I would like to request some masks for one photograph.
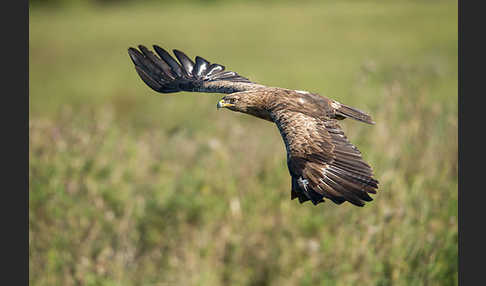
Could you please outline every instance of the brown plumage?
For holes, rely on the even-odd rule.
[[[217,107],[248,114],[273,122],[277,125],[286,147],[288,168],[291,176],[291,199],[298,198],[301,203],[309,200],[316,205],[328,198],[338,205],[346,201],[358,206],[363,206],[365,201],[373,201],[368,193],[376,193],[378,182],[373,176],[372,168],[364,161],[359,150],[347,140],[337,121],[350,118],[370,124],[374,124],[370,116],[361,111],[314,93],[275,87],[269,87],[254,83],[232,71],[226,71],[224,66],[210,63],[206,60],[198,56],[194,62],[182,52],[173,50],[178,62],[162,48],[154,46],[157,55],[140,45],[139,50],[132,48],[127,49],[141,79],[154,90],[163,93],[169,93],[183,91],[221,93],[228,94],[219,101]]]

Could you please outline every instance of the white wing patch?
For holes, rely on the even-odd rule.
[[[327,170],[329,167],[329,165],[328,164],[324,164],[324,165],[321,169],[323,175],[326,176]]]
[[[331,105],[334,109],[338,109],[342,106],[341,105],[340,103],[336,101],[332,101]]]
[[[302,94],[309,94],[309,92],[307,91],[299,90],[295,90],[295,92]]]

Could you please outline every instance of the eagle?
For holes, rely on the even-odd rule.
[[[369,124],[375,124],[370,115],[332,99],[306,91],[267,86],[253,82],[235,72],[226,70],[225,66],[210,62],[199,56],[192,60],[182,51],[174,49],[173,53],[177,60],[161,47],[153,45],[154,52],[142,45],[138,45],[138,49],[129,46],[128,53],[138,74],[144,83],[157,92],[162,93],[189,92],[221,93],[226,94],[217,104],[217,109],[225,108],[230,110],[247,114],[275,123],[280,133],[286,148],[288,169],[291,177],[291,200],[298,198],[300,204],[310,200],[315,206],[328,199],[338,205],[346,201],[357,206],[363,206],[374,199],[368,194],[376,194],[379,182],[374,178],[373,171],[369,164],[364,161],[359,150],[349,141],[337,121],[349,118]]]

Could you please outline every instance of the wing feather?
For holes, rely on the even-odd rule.
[[[176,57],[182,65],[182,67],[188,78],[192,76],[192,72],[194,67],[194,62],[184,53],[176,49],[174,49],[173,52],[174,53]]]
[[[195,66],[193,71],[193,75],[197,78],[200,79],[205,74],[207,74],[207,70],[210,65],[210,63],[202,57],[196,56],[195,60],[196,60]]]
[[[128,53],[135,66],[137,72],[141,78],[146,84],[157,92],[168,93],[184,91],[230,93],[265,87],[252,82],[248,79],[232,71],[226,71],[224,66],[210,62],[199,56],[195,56],[195,62],[190,59],[184,52],[174,49],[175,59],[164,49],[156,45],[153,46],[156,54],[151,51],[143,45],[138,45],[139,50],[129,47]]]
[[[161,58],[164,61],[171,67],[171,71],[174,72],[176,77],[179,78],[183,77],[182,70],[181,66],[177,63],[177,62],[167,51],[160,47],[156,45],[153,46],[154,49]],[[138,45],[141,46],[143,45]]]
[[[164,80],[168,81],[176,79],[175,78],[175,77],[171,70],[171,67],[164,61],[156,56],[153,52],[149,50],[145,47],[139,44],[139,48],[142,52],[145,57],[147,57],[150,62],[156,65],[158,69],[158,73],[157,74],[161,76]],[[153,67],[153,69],[157,71],[157,69]]]
[[[279,112],[276,112],[274,120],[281,134],[287,149],[287,161],[292,180],[291,199],[299,198],[300,203],[310,200],[315,204],[323,202],[326,197],[338,205],[346,201],[358,206],[363,206],[365,202],[373,201],[368,193],[375,193],[379,182],[373,178],[373,170],[363,159],[359,150],[349,142],[335,119],[324,119],[315,117],[295,111],[290,111],[283,109]]]

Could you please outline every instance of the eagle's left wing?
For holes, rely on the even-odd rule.
[[[282,110],[275,114],[274,118],[286,146],[288,167],[292,178],[292,186],[291,199],[298,198],[301,203],[310,200],[315,204],[323,202],[323,198],[328,198],[338,204],[348,201],[357,206],[363,206],[365,201],[373,200],[367,193],[375,193],[379,182],[373,178],[372,168],[362,159],[360,151],[349,142],[335,119],[323,119],[295,111]]]
[[[170,93],[183,91],[198,92],[230,93],[265,87],[252,82],[246,78],[232,71],[226,71],[224,66],[209,62],[202,57],[196,56],[194,62],[184,53],[178,50],[173,50],[178,62],[165,50],[155,44],[153,47],[157,55],[142,45],[138,45],[139,50],[130,47],[128,50],[129,55],[135,66],[136,71],[144,82],[155,91],[163,93]]]

